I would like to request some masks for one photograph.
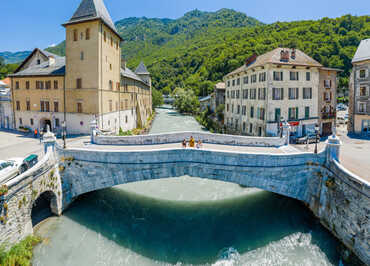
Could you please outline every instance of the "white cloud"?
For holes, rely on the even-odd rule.
[[[58,44],[52,44],[50,45],[48,46],[50,47],[54,47]]]

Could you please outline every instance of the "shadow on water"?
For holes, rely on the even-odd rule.
[[[32,226],[36,226],[37,225],[44,220],[54,215],[51,210],[50,206],[53,195],[51,193],[45,192],[38,197],[33,205],[31,213]]]
[[[337,265],[339,259],[335,250],[337,244],[331,235],[321,227],[308,210],[304,208],[300,202],[268,192],[261,192],[236,198],[217,201],[196,202],[172,201],[151,198],[122,190],[117,188],[112,188],[83,195],[66,211],[65,216],[85,226],[122,246],[151,259],[171,263],[202,264],[216,261],[220,250],[227,247],[233,247],[241,254],[267,245],[273,241],[277,241],[296,232],[311,233],[312,237],[312,242],[325,252],[330,261]]]

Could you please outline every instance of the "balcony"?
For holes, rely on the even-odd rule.
[[[336,117],[336,112],[322,112],[321,115],[322,119],[335,119]]]

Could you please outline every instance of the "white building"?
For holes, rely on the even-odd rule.
[[[2,81],[0,81],[0,128],[8,129],[12,129],[13,121],[12,103],[11,100],[11,91],[8,85]]]
[[[255,55],[247,59],[246,64],[225,76],[226,88],[225,122],[229,131],[236,133],[245,135],[264,136],[277,136],[280,131],[280,121],[288,121],[292,128],[292,132],[297,136],[305,135],[309,132],[313,132],[315,125],[319,123],[319,93],[320,71],[323,66],[313,59],[297,49],[282,48],[278,48],[260,56]]]

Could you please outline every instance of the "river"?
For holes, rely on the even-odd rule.
[[[323,228],[306,207],[298,201],[272,193],[253,188],[244,188],[234,184],[183,176],[183,177],[128,184],[87,194],[75,201],[62,217],[51,217],[36,227],[35,232],[46,239],[34,249],[33,265],[80,265],[127,265],[131,266],[142,265],[256,265],[340,265],[339,242],[327,231]],[[200,125],[191,116],[183,116],[172,110],[158,109],[151,133],[178,131],[191,131],[202,130]]]

